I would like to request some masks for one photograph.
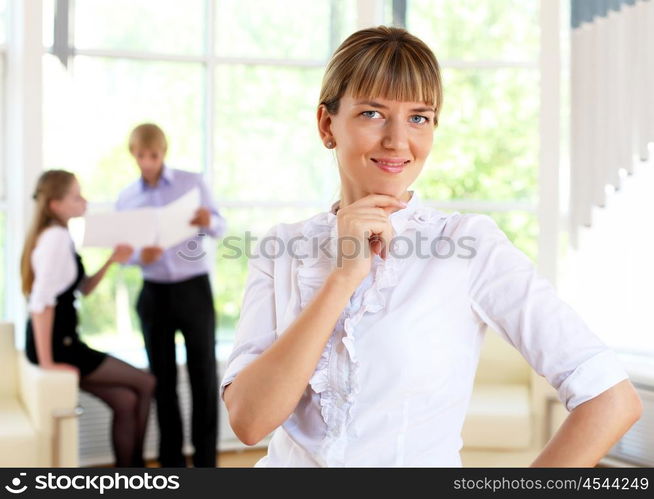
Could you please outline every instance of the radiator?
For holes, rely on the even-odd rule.
[[[79,420],[79,459],[81,467],[112,465],[114,460],[111,444],[111,411],[101,400],[86,392],[79,391],[79,402],[84,411]],[[185,365],[178,365],[178,394],[182,415],[184,434],[184,453],[188,455],[192,454],[192,447],[190,439],[191,393],[188,375]],[[252,447],[247,447],[239,441],[229,426],[227,413],[223,402],[219,399],[218,419],[219,423],[217,449],[221,451],[242,449],[266,446],[269,438],[265,439],[256,446]],[[158,426],[156,416],[156,405],[153,401],[145,442],[144,453],[145,459],[156,459],[158,455]],[[222,363],[218,363],[218,373],[224,372]]]

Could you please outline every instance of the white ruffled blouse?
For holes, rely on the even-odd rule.
[[[486,324],[499,332],[556,391],[569,411],[628,377],[614,352],[597,337],[537,270],[527,256],[514,246],[490,216],[479,214],[445,213],[424,205],[414,190],[407,207],[389,215],[396,234],[386,261],[374,254],[371,272],[362,282],[342,312],[305,391],[293,413],[273,433],[266,455],[255,464],[259,467],[372,466],[461,466],[459,452],[462,446],[461,431],[471,394]],[[279,337],[313,298],[335,265],[337,226],[333,209],[297,223],[275,225],[258,244],[249,263],[249,272],[234,346],[220,385],[221,399],[228,384]]]

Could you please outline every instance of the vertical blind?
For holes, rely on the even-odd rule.
[[[571,0],[571,124],[570,241],[577,248],[578,227],[592,225],[592,210],[594,206],[604,207],[606,203],[606,186],[620,189],[620,168],[633,175],[634,158],[647,159],[647,144],[654,140],[654,0]]]

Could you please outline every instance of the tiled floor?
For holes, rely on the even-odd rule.
[[[247,450],[223,452],[217,455],[218,467],[224,467],[228,468],[239,467],[251,467],[262,457],[266,454],[265,449],[247,449]],[[159,466],[157,461],[147,461],[146,466],[150,468],[157,468]],[[189,466],[191,465],[190,460],[187,459]]]
[[[261,458],[266,455],[265,449],[248,449],[246,450],[225,452],[221,452],[216,456],[219,468],[250,468]],[[145,465],[149,468],[158,468],[160,464],[156,461],[147,461]],[[187,458],[188,465],[191,466],[191,461]]]
[[[218,467],[251,467],[262,457],[266,454],[266,449],[248,449],[248,450],[224,452],[218,454]]]

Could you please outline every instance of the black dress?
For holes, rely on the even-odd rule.
[[[72,364],[79,368],[81,377],[87,375],[94,371],[107,356],[108,354],[94,350],[81,341],[77,330],[78,324],[78,318],[75,306],[75,291],[84,276],[84,268],[80,255],[75,253],[77,265],[77,276],[69,288],[57,296],[54,314],[52,337],[52,354],[54,362]],[[38,361],[31,318],[27,320],[25,352],[28,359],[34,364],[38,364]]]

